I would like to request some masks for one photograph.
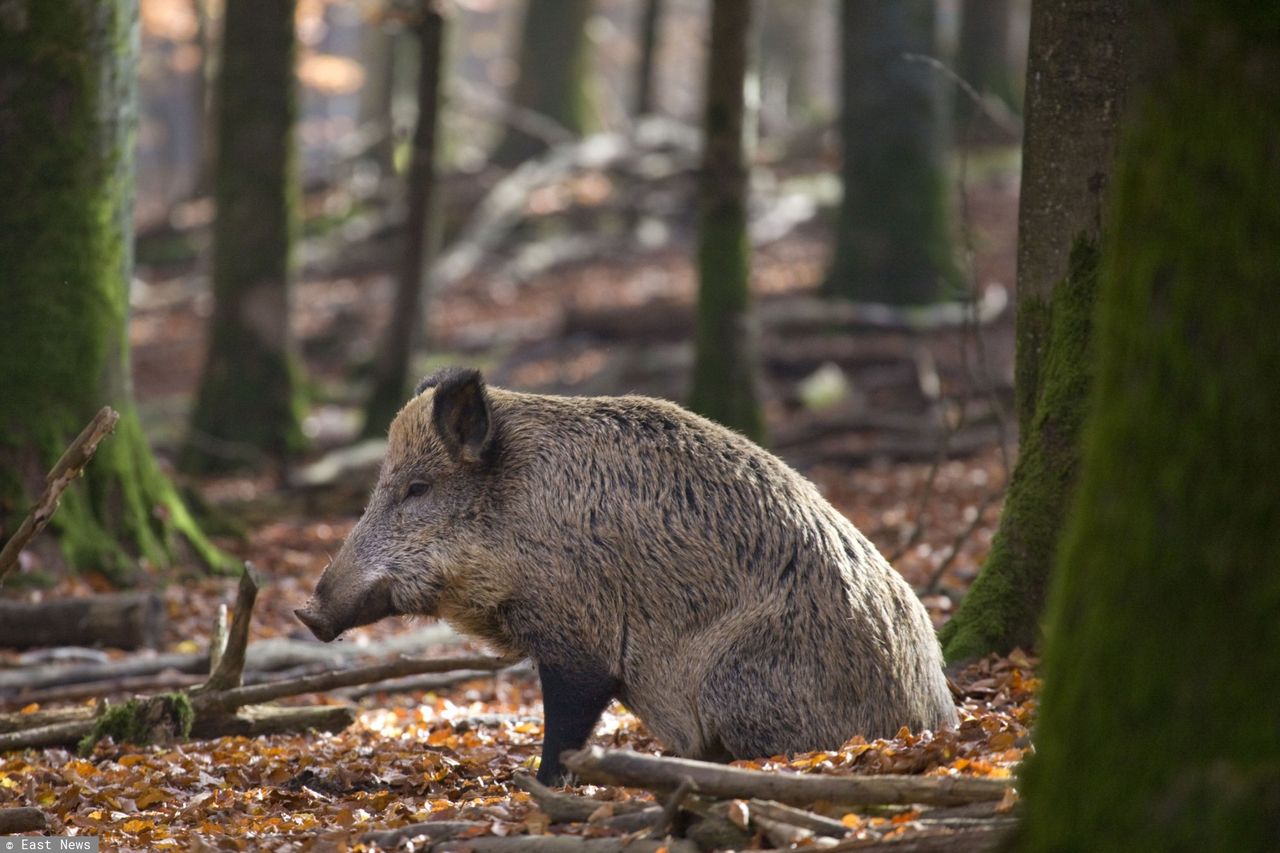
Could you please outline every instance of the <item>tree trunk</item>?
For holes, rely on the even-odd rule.
[[[510,96],[511,110],[531,112],[575,135],[585,135],[593,126],[589,89],[589,60],[586,24],[592,10],[592,0],[527,0],[519,54],[519,77]],[[528,133],[526,122],[519,127],[509,125],[491,160],[511,168],[549,148],[548,140]]]
[[[747,225],[749,170],[743,142],[744,84],[748,63],[748,38],[752,0],[713,0],[704,121],[705,136],[700,187],[701,220],[698,250],[699,288],[696,331],[696,357],[690,408],[756,440],[763,439],[764,427],[756,392],[757,360],[750,308],[749,283],[750,246]]]
[[[903,53],[934,55],[934,0],[906,0],[890,3],[879,0],[842,0],[842,169],[843,197],[838,220],[834,258],[823,288],[828,295],[850,299],[900,304],[923,304],[943,296],[945,284],[956,277],[948,220],[948,193],[941,141],[941,99],[938,73],[926,64],[905,59]]]
[[[378,166],[381,178],[386,179],[394,174],[394,147],[393,101],[396,49],[396,35],[392,32],[381,11],[375,11],[371,19],[362,20],[361,61],[366,74],[359,96],[359,123],[361,130],[376,132],[377,138],[369,152],[369,158]]]
[[[218,145],[213,271],[214,306],[210,345],[181,462],[191,470],[222,470],[270,460],[280,461],[303,446],[301,420],[304,407],[299,366],[289,324],[298,195],[293,130],[296,114],[294,62],[293,1],[226,0],[217,97]]]
[[[1097,396],[1087,427],[1080,491],[1064,541],[1051,600],[1037,753],[1026,773],[1024,819],[1016,850],[1273,850],[1280,835],[1280,654],[1280,575],[1274,570],[1280,547],[1280,507],[1274,492],[1280,454],[1274,431],[1280,418],[1280,341],[1272,316],[1280,258],[1280,25],[1274,5],[1201,1],[1176,7],[1168,34],[1149,32],[1152,86],[1126,133],[1116,170],[1112,226],[1126,238],[1105,243],[1099,279]]]
[[[654,111],[655,64],[659,42],[661,16],[663,0],[645,0],[640,23],[640,32],[638,40],[639,58],[636,74],[636,90],[634,106],[634,114],[638,117],[648,115]]]
[[[183,540],[207,563],[220,564],[223,559],[204,538],[150,452],[133,409],[127,329],[129,287],[132,271],[133,144],[136,118],[137,3],[123,1],[110,4],[47,3],[24,5],[25,14],[0,15],[0,73],[6,94],[0,100],[0,257],[4,258],[0,319],[0,510],[0,539],[13,534],[31,501],[43,491],[45,474],[66,446],[105,403],[121,413],[115,434],[104,441],[87,469],[85,486],[68,490],[53,521],[64,556],[73,568],[98,570],[120,583],[131,579],[140,559],[161,568],[183,554]]]
[[[1054,287],[1068,272],[1071,248],[1080,234],[1095,240],[1103,225],[1106,189],[1110,178],[1131,55],[1130,4],[1115,0],[1038,0],[1032,8],[1027,76],[1026,117],[1018,227],[1016,401],[1019,429],[1024,436],[1030,431],[1040,387],[1039,374],[1049,336],[1049,305]]]
[[[437,239],[438,219],[434,214],[436,190],[435,167],[442,84],[443,48],[445,23],[438,3],[424,3],[417,27],[420,49],[418,84],[418,114],[414,135],[407,192],[406,244],[393,313],[375,364],[372,395],[366,409],[365,436],[383,436],[395,415],[404,404],[411,386],[410,369],[415,342],[425,327],[422,304],[428,278],[427,272]]]
[[[1079,461],[1079,436],[1091,385],[1091,332],[1098,247],[1102,237],[1103,210],[1118,137],[1117,125],[1132,73],[1131,13],[1125,0],[1042,0],[1033,6],[1031,84],[1028,95],[1024,174],[1020,213],[1019,295],[1015,395],[1019,409],[1021,448],[990,557],[956,614],[940,633],[946,657],[953,662],[1036,645],[1051,568],[1071,500]]]
[[[1021,102],[1017,73],[1011,55],[1010,33],[1012,0],[963,0],[956,72],[981,94],[998,98],[1016,112]],[[968,97],[961,95],[955,99],[957,128],[965,139],[976,136],[980,128],[974,126],[981,121],[980,112]]]

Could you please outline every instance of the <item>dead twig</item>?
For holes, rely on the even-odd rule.
[[[18,563],[21,551],[44,527],[57,509],[62,493],[82,472],[95,453],[100,442],[113,430],[119,419],[119,413],[105,405],[67,448],[46,477],[46,487],[27,516],[0,551],[0,585]]]

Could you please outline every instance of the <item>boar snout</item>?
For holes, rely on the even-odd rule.
[[[381,578],[369,583],[362,583],[349,572],[342,572],[336,563],[325,570],[314,594],[304,607],[293,611],[298,619],[321,641],[330,642],[349,629],[373,623],[398,612],[392,604],[389,583]]]
[[[294,609],[294,614],[312,633],[315,637],[323,642],[330,642],[338,636],[338,632],[332,628],[324,618],[315,608],[313,602],[309,602],[304,608]]]

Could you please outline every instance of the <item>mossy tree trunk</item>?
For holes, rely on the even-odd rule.
[[[998,98],[1012,110],[1018,110],[1021,103],[1019,76],[1012,59],[1010,39],[1012,0],[964,0],[961,9],[961,23],[956,64],[958,74],[981,94]],[[979,118],[977,107],[970,99],[961,95],[955,101],[957,129],[963,134],[977,135]]]
[[[527,0],[519,52],[519,77],[513,88],[510,98],[513,109],[549,119],[560,128],[576,135],[585,135],[594,125],[590,93],[589,56],[586,26],[592,10],[592,0]],[[547,140],[512,122],[491,158],[495,162],[510,168],[543,152],[550,146]]]
[[[695,368],[690,406],[696,411],[757,440],[763,440],[764,428],[756,391],[757,365],[749,295],[750,251],[747,217],[749,167],[744,145],[744,86],[748,63],[748,38],[753,0],[713,0],[704,119],[704,144],[700,182],[700,228],[698,248],[699,294],[697,307]]]
[[[295,99],[293,1],[226,0],[216,105],[218,129],[213,271],[214,308],[208,352],[181,461],[188,470],[220,470],[284,458],[304,446],[301,424],[303,408],[300,368],[289,326],[298,191],[294,147]]]
[[[0,108],[0,255],[4,259],[0,298],[0,539],[12,534],[43,486],[43,477],[65,447],[105,403],[122,414],[114,436],[105,439],[87,470],[85,483],[68,491],[52,523],[68,563],[75,568],[100,571],[117,582],[130,581],[139,563],[167,567],[189,547],[208,564],[220,565],[223,559],[206,541],[151,454],[133,408],[127,327],[132,259],[133,143],[137,117],[135,79],[138,42],[138,6],[134,1],[23,4],[19,13],[0,15],[0,77],[6,81]]]
[[[438,226],[435,208],[437,133],[441,101],[445,22],[438,2],[422,3],[416,28],[420,49],[418,84],[418,113],[413,141],[407,192],[406,244],[393,312],[374,366],[372,395],[366,408],[365,436],[383,435],[406,399],[411,386],[410,369],[416,341],[425,328],[422,308],[428,277],[427,272]]]
[[[1030,429],[1040,385],[1038,376],[1049,336],[1049,307],[1054,287],[1067,274],[1072,246],[1080,234],[1095,240],[1100,234],[1124,97],[1132,61],[1131,4],[1120,0],[1040,0],[1032,5],[1017,250],[1017,339],[1015,394],[1019,429],[1025,435]]]
[[[1033,6],[1030,77],[1020,215],[1016,387],[1021,448],[990,557],[953,619],[941,630],[944,653],[954,662],[1036,644],[1053,557],[1057,549],[1077,473],[1079,432],[1090,389],[1090,345],[1096,253],[1103,238],[1103,210],[1118,137],[1117,126],[1132,73],[1131,16],[1126,0],[1042,0]]]
[[[943,158],[940,77],[925,63],[905,59],[904,53],[935,55],[935,3],[931,0],[842,0],[841,42],[842,64],[841,120],[843,196],[838,218],[834,257],[823,287],[828,296],[898,304],[922,304],[937,300],[956,275],[949,221],[949,198]]]
[[[635,82],[634,114],[638,117],[647,115],[654,112],[655,65],[658,51],[663,0],[644,0],[640,21],[638,40],[639,60],[637,66]]]
[[[1105,244],[1100,272],[1097,395],[1087,423],[1080,488],[1057,565],[1049,614],[1037,751],[1024,775],[1024,823],[1012,846],[1020,851],[1274,850],[1280,835],[1280,618],[1280,506],[1275,491],[1280,452],[1274,433],[1280,420],[1280,340],[1271,310],[1280,268],[1280,17],[1272,4],[1201,2],[1176,6],[1172,44],[1154,37],[1152,87],[1123,143],[1113,196],[1114,240]]]

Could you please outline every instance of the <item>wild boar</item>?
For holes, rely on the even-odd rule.
[[[571,399],[488,388],[477,370],[450,368],[426,378],[392,424],[381,474],[365,511],[298,616],[321,641],[396,613],[437,616],[505,654],[527,656],[538,666],[544,699],[545,737],[539,779],[550,784],[562,780],[561,752],[583,746],[608,703],[616,697],[637,714],[658,739],[682,756],[714,759],[745,758],[836,747],[855,734],[870,737],[953,726],[956,716],[931,621],[910,588],[863,535],[792,468],[740,435],[665,401],[635,396]]]

